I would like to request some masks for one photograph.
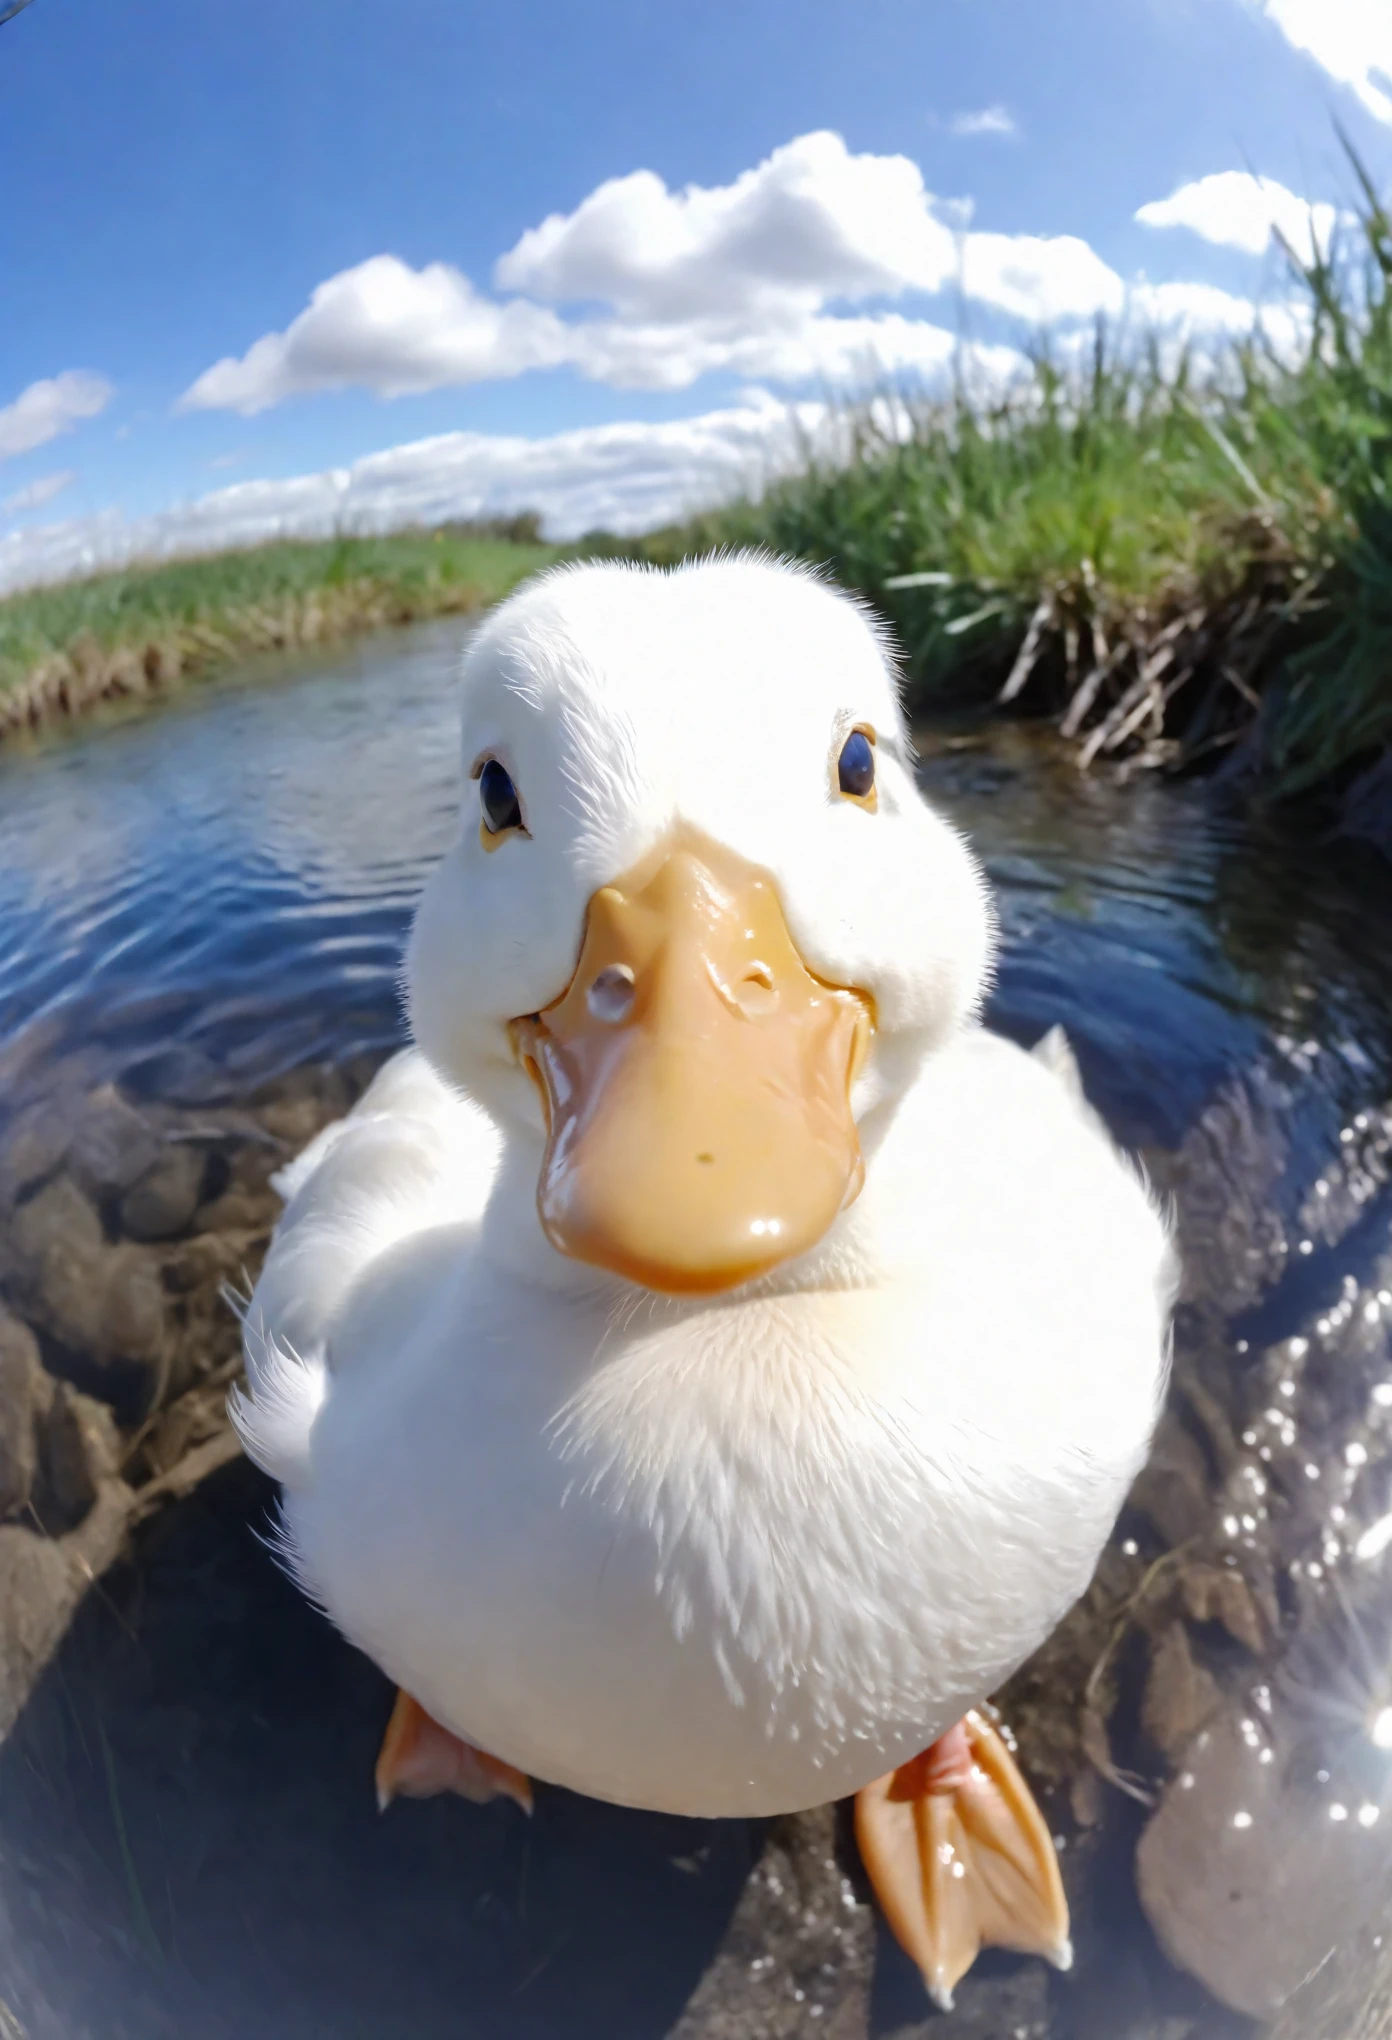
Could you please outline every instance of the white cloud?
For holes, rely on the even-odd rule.
[[[568,364],[585,377],[614,387],[678,390],[715,371],[787,385],[854,380],[874,372],[936,372],[952,357],[956,341],[940,324],[881,309],[883,299],[938,291],[961,276],[968,295],[1033,324],[1115,308],[1124,296],[1121,281],[1081,240],[957,232],[935,208],[916,165],[903,156],[852,155],[837,135],[819,132],[796,140],[726,186],[672,191],[644,170],[600,185],[571,215],[553,215],[523,237],[495,266],[496,289],[526,294],[489,300],[457,271],[439,263],[419,272],[385,254],[326,281],[285,332],[264,335],[240,359],[226,358],[204,373],[181,400],[183,408],[224,408],[252,414],[298,393],[353,384],[390,396]]]
[[[747,331],[808,316],[832,302],[937,291],[963,277],[966,294],[1030,322],[1078,315],[1119,304],[1124,289],[1119,278],[1080,239],[954,232],[914,164],[904,156],[851,155],[839,135],[819,131],[788,144],[728,186],[671,193],[654,173],[642,171],[601,185],[570,215],[552,215],[496,264],[494,284],[557,303],[604,302],[626,319],[656,325],[742,315]]]
[[[69,486],[76,477],[76,470],[69,469],[42,476],[0,501],[0,512],[21,513],[43,507]]]
[[[727,186],[670,191],[656,174],[643,170],[603,183],[570,215],[555,214],[527,233],[495,266],[495,287],[558,303],[604,302],[629,319],[662,322],[798,306],[809,312],[830,301],[940,288],[955,270],[952,232],[934,214],[918,166],[904,156],[852,155],[839,135],[819,131],[794,140]]]
[[[892,314],[832,316],[812,314],[771,321],[751,332],[734,320],[693,321],[683,325],[630,325],[620,321],[590,321],[574,329],[574,359],[584,375],[615,387],[682,389],[714,369],[784,385],[819,381],[831,384],[866,384],[881,375],[905,374],[932,379],[952,361],[959,343],[953,333],[931,322]]]
[[[987,135],[1013,136],[1018,133],[1017,122],[1004,106],[998,103],[977,111],[960,113],[951,120],[950,129],[953,134],[962,137],[973,137]]]
[[[1216,245],[1238,249],[1253,255],[1265,254],[1274,232],[1278,232],[1301,259],[1309,260],[1316,244],[1325,249],[1338,219],[1335,206],[1322,201],[1311,205],[1278,182],[1241,171],[1223,171],[1185,184],[1165,199],[1144,204],[1135,215],[1137,222],[1155,228],[1185,228]]]
[[[1035,326],[1090,316],[1099,311],[1118,313],[1125,299],[1125,288],[1120,277],[1083,241],[1073,236],[1039,237],[982,232],[966,234],[962,240],[962,287],[965,295],[991,305]]]
[[[479,295],[460,272],[440,262],[418,271],[391,255],[381,255],[328,279],[313,292],[310,303],[285,332],[263,335],[241,359],[225,357],[200,376],[179,402],[183,409],[231,409],[250,416],[296,394],[362,384],[387,397],[518,374],[529,368],[556,365],[568,351],[566,331],[552,312],[521,301],[500,306]]]
[[[281,480],[247,480],[156,516],[127,520],[118,511],[0,536],[0,591],[89,572],[137,558],[156,558],[253,544],[277,537],[330,535],[339,530],[367,531],[537,509],[549,533],[562,539],[598,525],[625,532],[647,529],[746,487],[757,487],[794,457],[798,433],[815,433],[825,415],[819,403],[791,407],[754,390],[739,405],[677,422],[606,424],[538,439],[461,432],[391,448],[346,468]]]
[[[12,458],[40,447],[72,427],[76,422],[98,415],[108,404],[114,389],[104,377],[87,371],[71,370],[29,385],[11,404],[0,409],[0,460]]]
[[[1392,124],[1392,9],[1387,0],[1249,0],[1263,16],[1273,22],[1296,49],[1311,56],[1332,78],[1354,91],[1364,108],[1377,119]]]

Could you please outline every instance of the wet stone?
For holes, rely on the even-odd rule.
[[[833,2040],[865,2040],[875,1936],[871,1910],[839,1861],[836,1810],[829,1806],[771,1822],[762,1855],[752,1870],[720,1947],[668,2040],[802,2040],[803,2035],[825,2033]],[[929,2009],[919,1982],[918,2006]]]
[[[159,1130],[120,1096],[114,1085],[106,1084],[88,1096],[68,1154],[69,1167],[77,1182],[99,1202],[122,1194],[159,1163],[163,1145]]]
[[[54,1247],[62,1247],[82,1261],[99,1252],[105,1242],[98,1211],[70,1177],[60,1175],[20,1207],[8,1227],[7,1255],[17,1266],[23,1279],[32,1279]]]
[[[52,1390],[41,1365],[37,1343],[26,1325],[0,1309],[0,1518],[10,1517],[25,1509],[30,1502],[38,1461],[38,1428]]]
[[[0,1248],[10,1298],[37,1334],[50,1364],[119,1404],[144,1407],[167,1361],[164,1291],[153,1250],[133,1243],[108,1245],[96,1209],[69,1176],[60,1175],[16,1212]]]
[[[71,1128],[66,1116],[45,1103],[32,1106],[16,1117],[6,1130],[0,1148],[0,1208],[14,1205],[29,1195],[58,1169],[67,1153]]]
[[[57,1536],[81,1523],[96,1503],[101,1482],[116,1474],[120,1459],[120,1443],[113,1416],[106,1406],[77,1392],[65,1382],[53,1383],[50,1402],[40,1430],[39,1478],[36,1484],[33,1513],[46,1533]]]
[[[104,1299],[106,1318],[106,1346],[111,1356],[157,1366],[164,1325],[164,1299],[156,1261],[135,1250],[118,1248],[113,1254]]]
[[[1150,1668],[1142,1702],[1141,1725],[1149,1741],[1164,1755],[1173,1759],[1222,1704],[1222,1693],[1213,1675],[1195,1661],[1186,1626],[1175,1622],[1162,1633],[1152,1648]]]
[[[1218,1622],[1236,1642],[1258,1657],[1266,1648],[1268,1636],[1255,1596],[1239,1571],[1234,1568],[1195,1564],[1185,1567],[1181,1575],[1181,1591],[1185,1607],[1192,1620],[1199,1623]]]
[[[1355,1932],[1382,1886],[1387,1837],[1358,1819],[1360,1805],[1336,1779],[1321,1783],[1297,1735],[1239,1712],[1228,1712],[1197,1735],[1142,1838],[1136,1860],[1141,1903],[1166,1953],[1224,2004],[1251,2017],[1270,2019],[1309,1975]]]
[[[107,1481],[81,1524],[64,1536],[51,1537],[21,1523],[0,1523],[0,1635],[5,1641],[0,1656],[0,1742],[8,1734],[29,1695],[35,1679],[59,1645],[92,1580],[106,1570],[122,1548],[128,1523],[130,1495],[120,1482]]]
[[[206,1171],[206,1156],[193,1142],[167,1143],[153,1167],[126,1192],[119,1206],[120,1230],[128,1237],[142,1242],[172,1238],[188,1229],[202,1194]]]

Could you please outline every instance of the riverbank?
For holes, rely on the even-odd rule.
[[[509,525],[460,527],[319,542],[283,541],[252,549],[148,565],[22,592],[0,602],[0,739],[82,714],[103,702],[160,695],[191,678],[267,651],[328,642],[368,629],[476,610],[504,596],[521,579],[558,556],[536,536],[535,520],[519,519]]]
[[[911,709],[920,714],[970,707],[1051,718],[1075,744],[1080,765],[1230,766],[1263,796],[1315,796],[1392,842],[1392,217],[1355,161],[1362,210],[1327,254],[1304,266],[1288,256],[1291,292],[1255,334],[1186,352],[1161,336],[1097,328],[1089,349],[1037,354],[1029,375],[1004,392],[961,383],[945,402],[887,390],[843,408],[793,472],[753,497],[618,550],[664,562],[713,545],[757,545],[823,565],[887,617],[906,653]]]
[[[637,540],[592,533],[566,549],[541,544],[536,520],[314,544],[290,542],[29,591],[0,602],[0,739],[115,697],[139,696],[264,650],[484,605],[555,558],[621,556],[666,564],[718,546],[757,546],[824,566],[887,618],[904,650],[911,713],[999,712],[1053,720],[1086,766],[1224,768],[1257,798],[1297,799],[1392,848],[1392,217],[1355,161],[1362,206],[1330,249],[1305,265],[1288,256],[1289,288],[1255,332],[1187,351],[1161,334],[1097,328],[1088,348],[1041,345],[1029,372],[1008,388],[962,376],[947,399],[888,389],[834,411],[796,465],[761,492]]]

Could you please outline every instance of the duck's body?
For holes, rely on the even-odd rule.
[[[286,1479],[285,1520],[309,1586],[343,1630],[450,1729],[531,1774],[609,1800],[692,1815],[771,1814],[851,1793],[933,1741],[1038,1646],[1085,1585],[1149,1436],[1157,1391],[1163,1302],[1153,1282],[1161,1235],[1141,1188],[1052,1069],[986,1032],[973,1029],[928,1068],[899,1113],[861,1198],[841,1220],[835,1288],[771,1278],[739,1298],[625,1301],[607,1281],[541,1288],[494,1243],[535,1222],[533,1186],[504,1179],[480,1227],[498,1138],[410,1052],[389,1067],[289,1209],[258,1298],[270,1334],[312,1353],[312,1328],[281,1295],[304,1290],[306,1239],[343,1237],[354,1258],[351,1304],[318,1330],[333,1372],[281,1370],[289,1397],[302,1396],[303,1436],[285,1423],[266,1457]]]
[[[913,790],[886,651],[859,611],[810,578],[748,560],[709,563],[666,576],[592,567],[547,578],[496,613],[465,662],[465,751],[480,790],[418,913],[408,972],[418,1047],[388,1065],[356,1111],[287,1172],[288,1206],[247,1319],[251,1398],[238,1413],[250,1450],[283,1483],[287,1546],[308,1590],[431,1718],[525,1788],[522,1772],[614,1801],[696,1815],[772,1814],[861,1789],[932,1744],[1028,1656],[1082,1590],[1145,1451],[1165,1373],[1171,1271],[1164,1222],[1084,1101],[1069,1056],[1032,1057],[978,1025],[991,941],[990,907],[970,853]],[[944,1841],[948,1789],[981,1836],[973,1794],[994,1793],[1024,1896],[1003,1910],[997,1873],[924,1899],[947,1936],[885,1901],[941,1998],[983,1937],[1063,1954],[1067,1925],[1045,1831],[975,1724],[944,1761],[866,1816],[883,1892],[905,1847],[942,1878],[966,1841]]]

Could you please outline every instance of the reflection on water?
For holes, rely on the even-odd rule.
[[[392,643],[389,658],[368,647],[307,668],[293,687],[231,686],[187,697],[156,720],[142,719],[0,763],[0,1052],[5,1070],[98,1049],[118,1071],[154,1046],[179,1049],[183,1081],[251,1083],[305,1057],[383,1046],[401,1031],[395,985],[404,928],[421,874],[449,838],[459,765],[449,686],[462,633],[458,624]]]
[[[1204,789],[1086,781],[1032,737],[1000,730],[983,740],[924,740],[923,786],[971,836],[997,887],[1004,941],[991,1022],[1026,1043],[1061,1021],[1075,1045],[1091,1097],[1178,1202],[1186,1271],[1176,1395],[1160,1443],[1157,1481],[1117,1559],[1144,1598],[1157,1557],[1199,1547],[1203,1563],[1183,1576],[1181,1616],[1204,1638],[1231,1631],[1255,1661],[1242,1703],[1184,1763],[1149,1838],[1152,1912],[1168,1905],[1171,1949],[1189,1949],[1223,1889],[1249,1967],[1223,1976],[1235,2004],[1319,1926],[1319,1896],[1300,1885],[1301,1865],[1325,1892],[1343,1892],[1354,1860],[1342,1835],[1370,1848],[1391,1825],[1392,1486],[1392,888],[1385,865],[1353,846],[1312,844],[1225,814]],[[242,1092],[300,1061],[381,1051],[402,1035],[396,978],[413,898],[452,830],[459,768],[451,684],[464,627],[449,623],[301,665],[271,686],[264,676],[193,693],[159,716],[80,735],[0,763],[0,1109],[116,1075],[134,1092],[192,1106]],[[1270,1854],[1277,1840],[1294,1867],[1282,1902],[1222,1851],[1250,1839]],[[1187,1792],[1218,1824],[1196,1856],[1181,1802]],[[1188,1532],[1178,1511],[1187,1478],[1200,1481],[1206,1528]],[[1314,1820],[1336,1854],[1305,1845]]]
[[[117,1071],[155,1046],[183,1051],[178,1066],[245,1085],[303,1057],[384,1045],[400,1035],[395,979],[410,908],[424,872],[449,839],[460,774],[451,682],[465,628],[454,622],[301,663],[294,684],[226,684],[189,695],[165,712],[0,760],[0,1057],[12,1076],[79,1051]],[[1131,1144],[1174,1146],[1226,1080],[1261,1063],[1296,1148],[1337,1154],[1337,1126],[1391,1091],[1392,909],[1385,871],[1353,851],[1316,851],[1226,821],[1198,791],[1083,780],[1018,733],[1001,732],[986,747],[927,744],[924,787],[972,836],[998,890],[1005,942],[992,1022],[1027,1041],[1062,1019],[1112,1124]]]

